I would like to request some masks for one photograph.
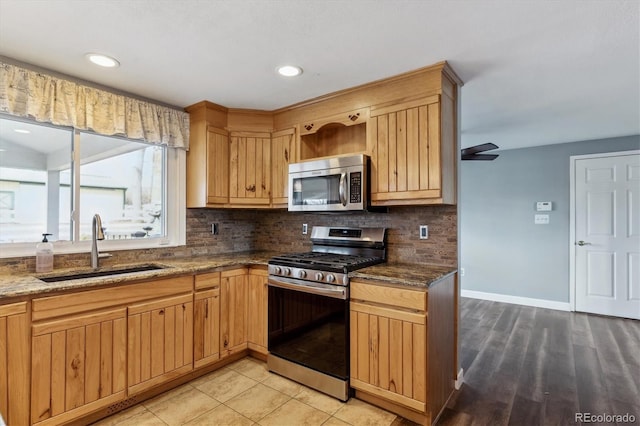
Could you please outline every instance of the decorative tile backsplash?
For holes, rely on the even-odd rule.
[[[254,250],[264,250],[290,252],[306,251],[311,249],[310,235],[312,226],[363,226],[388,228],[388,260],[393,262],[438,264],[448,266],[457,266],[457,206],[425,206],[421,207],[392,207],[388,213],[372,213],[362,212],[342,214],[297,213],[280,210],[196,209],[187,209],[187,225],[186,246],[180,247],[110,252],[114,257],[101,260],[101,265],[110,266],[122,263],[144,262],[158,260]],[[0,273],[23,272],[35,272],[35,256],[0,259]],[[90,253],[55,255],[54,268],[89,267]],[[429,225],[429,239],[419,240],[419,225]],[[212,235],[210,226],[214,223],[218,224],[218,235]],[[308,224],[309,232],[306,236],[302,234],[302,224]]]

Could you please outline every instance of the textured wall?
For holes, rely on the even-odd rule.
[[[101,260],[103,267],[121,263],[144,262],[156,260],[252,250],[272,250],[286,252],[306,251],[311,249],[310,235],[311,227],[316,225],[388,227],[388,260],[409,263],[426,263],[456,266],[456,227],[457,219],[456,206],[428,206],[424,207],[392,207],[389,213],[362,213],[336,214],[296,213],[279,210],[191,209],[187,209],[187,245],[182,247],[124,251],[110,251],[113,257]],[[0,259],[0,272],[35,272],[35,256]],[[55,255],[54,268],[73,267],[83,268],[90,265],[90,253]],[[418,239],[418,231],[421,224],[429,225],[429,240]],[[219,235],[211,235],[211,223],[219,223]],[[308,223],[309,235],[301,235],[302,223]]]

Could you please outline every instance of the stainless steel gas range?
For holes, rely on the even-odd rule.
[[[311,234],[312,252],[286,254],[275,257],[269,260],[268,297],[268,368],[272,371],[345,401],[349,398],[349,272],[386,261],[386,228],[320,227],[314,227]]]

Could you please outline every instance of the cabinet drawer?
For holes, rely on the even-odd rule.
[[[219,287],[220,283],[220,272],[213,272],[211,273],[200,274],[195,276],[195,289],[198,290],[208,288]]]
[[[353,280],[350,283],[350,296],[351,300],[359,300],[378,303],[399,308],[411,309],[421,311],[426,311],[427,307],[427,291],[415,290],[387,286],[383,284],[372,281],[366,282]]]

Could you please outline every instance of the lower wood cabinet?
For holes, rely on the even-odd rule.
[[[212,363],[220,359],[220,272],[196,275],[195,280],[196,290],[194,300],[194,368],[198,368],[205,365]]]
[[[59,424],[113,403],[125,397],[126,345],[126,308],[119,308],[102,312],[71,316],[37,324],[32,326],[31,390],[31,422],[37,424]]]
[[[29,420],[29,325],[27,313],[27,301],[0,306],[0,413],[8,425],[19,425],[28,424]]]
[[[107,288],[66,293],[0,306],[0,412],[9,425],[33,424],[44,425],[72,422],[107,408],[115,407],[127,398],[184,375],[194,369],[213,364],[230,355],[250,349],[263,354],[267,354],[267,267],[255,266],[201,274],[140,282]]]
[[[266,268],[253,267],[249,269],[248,284],[248,304],[247,308],[248,320],[248,348],[265,355],[268,353],[267,346],[267,324],[268,274]]]
[[[220,289],[220,358],[224,358],[230,355],[241,351],[247,349],[247,298],[248,268],[239,268],[221,272]]]
[[[351,339],[351,386],[372,393],[417,411],[424,412],[426,408],[426,306],[417,307],[422,309],[409,309],[402,302],[405,295],[425,302],[425,292],[411,291],[377,286],[351,281],[350,321]]]
[[[420,424],[434,424],[453,391],[457,361],[455,324],[457,319],[457,297],[455,275],[450,275],[426,287],[415,289],[366,280],[351,280],[350,285],[350,346],[351,386],[356,389],[356,397],[380,406]]]
[[[128,387],[130,395],[136,393],[177,377],[193,369],[193,304],[192,293],[179,296],[146,302],[135,305],[129,307],[127,320],[128,328],[128,341],[127,345],[128,363]]]

